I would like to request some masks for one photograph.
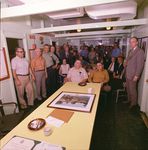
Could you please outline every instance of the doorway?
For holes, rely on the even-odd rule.
[[[6,38],[8,49],[10,61],[11,61],[12,58],[15,57],[15,49],[16,47],[20,47],[23,48],[23,39],[10,38]]]
[[[6,38],[8,50],[9,58],[11,62],[12,58],[14,58],[16,56],[15,54],[15,50],[18,46],[19,47],[23,48],[24,47],[23,44],[23,39],[11,38]],[[15,90],[17,101],[18,103],[18,97],[16,87],[13,79],[13,82]]]

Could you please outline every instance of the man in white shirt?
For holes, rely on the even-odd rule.
[[[29,64],[29,63],[25,57],[24,59],[24,50],[21,48],[16,48],[16,57],[13,58],[11,62],[12,69],[13,75],[14,78],[17,91],[19,103],[20,103],[20,107],[23,109],[27,108],[27,104],[24,98],[24,90],[26,90],[26,92],[28,100],[28,106],[32,106],[33,104],[34,97],[33,92],[33,88],[31,83],[29,74],[31,73],[34,80],[34,77],[30,69]]]
[[[76,60],[75,64],[74,62],[74,67],[71,68],[68,73],[67,77],[67,81],[72,82],[76,82],[78,83],[82,82],[86,82],[88,78],[87,72],[86,72],[84,68],[82,68],[82,65],[80,60]]]

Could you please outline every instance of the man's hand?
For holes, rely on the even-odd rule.
[[[136,76],[134,76],[133,80],[135,83],[138,79],[138,77]]]
[[[19,79],[16,79],[16,85],[19,86],[21,85],[21,83]]]
[[[36,81],[35,80],[35,76],[33,75],[32,75],[32,80]]]

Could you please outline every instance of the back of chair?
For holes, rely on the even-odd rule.
[[[15,102],[2,103],[2,100],[0,100],[0,111],[3,117],[4,115],[5,117],[4,106],[14,105],[12,106],[14,106],[13,110],[13,114],[16,113],[17,105]]]

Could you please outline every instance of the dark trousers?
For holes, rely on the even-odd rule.
[[[57,73],[56,69],[51,68],[53,67],[48,67],[47,70],[47,75],[46,84],[47,96],[49,96],[54,93],[57,89]]]
[[[130,100],[131,105],[136,105],[137,103],[137,94],[138,96],[137,91],[137,82],[127,79],[126,80],[126,86],[128,97],[129,102]]]
[[[116,79],[113,78],[110,82],[109,85],[110,85],[112,90],[122,89],[123,87],[123,80],[122,79],[118,79],[114,78]]]

